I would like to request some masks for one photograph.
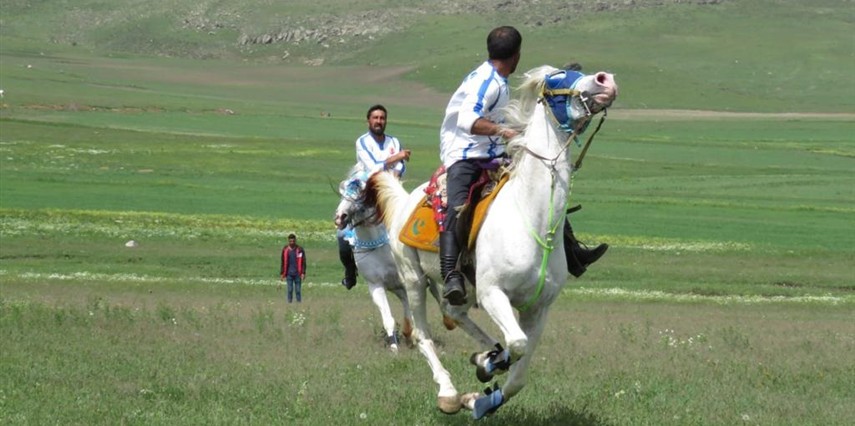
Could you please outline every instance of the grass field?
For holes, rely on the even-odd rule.
[[[63,423],[88,424],[193,424],[208,423],[231,424],[469,424],[468,416],[445,416],[434,408],[435,393],[426,364],[417,350],[403,350],[396,358],[384,348],[379,318],[362,285],[343,297],[343,289],[310,282],[303,305],[284,305],[281,287],[243,283],[215,283],[184,280],[111,280],[106,277],[90,276],[68,279],[37,277],[6,286],[0,319],[5,347],[0,375],[4,384],[1,402],[4,424]],[[853,418],[852,307],[819,302],[729,303],[617,300],[567,296],[558,300],[525,391],[485,423],[551,425],[658,424],[787,424],[846,425]],[[443,349],[443,360],[461,388],[469,391],[481,389],[465,360],[476,347],[461,333],[439,329],[433,330]]]
[[[362,283],[349,293],[336,283],[342,278],[333,235],[334,188],[353,162],[353,140],[365,131],[364,109],[379,101],[391,109],[388,131],[414,152],[404,185],[411,189],[427,179],[438,163],[437,128],[447,95],[480,56],[483,35],[502,15],[411,13],[390,35],[351,39],[330,48],[303,42],[282,59],[282,45],[235,47],[239,33],[276,30],[284,9],[292,19],[325,15],[329,1],[225,7],[215,2],[175,2],[171,7],[82,1],[70,10],[57,2],[4,2],[0,28],[0,287],[0,424],[470,424],[467,415],[443,416],[437,411],[431,374],[417,350],[405,349],[395,358],[383,345],[380,320]],[[638,1],[632,11],[615,1],[607,12],[555,12],[556,23],[514,10],[525,38],[522,69],[580,59],[589,71],[600,68],[616,70],[622,94],[573,183],[573,197],[585,206],[572,223],[584,241],[610,243],[610,252],[580,279],[570,281],[553,310],[526,389],[485,423],[548,425],[849,425],[855,423],[855,182],[855,51],[851,42],[853,10],[848,2],[728,1],[710,5]],[[306,248],[310,266],[302,305],[287,305],[278,277],[278,253],[292,231]],[[446,332],[435,322],[443,360],[462,392],[482,390],[466,360],[478,348],[462,332]],[[214,34],[181,29],[184,17],[193,22],[221,22]],[[374,9],[373,3],[339,5],[332,18]],[[418,2],[386,4],[385,13],[414,10]],[[302,59],[324,57],[324,66],[307,66]],[[482,311],[474,317],[490,327]]]

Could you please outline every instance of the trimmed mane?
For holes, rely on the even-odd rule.
[[[360,200],[364,205],[375,206],[375,218],[383,222],[387,229],[392,229],[392,220],[399,215],[400,211],[403,207],[409,194],[401,185],[397,178],[389,172],[381,171],[373,174],[368,180]]]

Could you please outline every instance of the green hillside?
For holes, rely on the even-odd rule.
[[[571,201],[585,206],[571,217],[575,235],[589,246],[608,242],[610,250],[579,279],[569,279],[549,312],[549,323],[530,337],[540,345],[517,365],[531,364],[525,388],[482,425],[855,425],[855,227],[855,9],[853,0],[311,0],[0,0],[0,425],[235,425],[472,425],[468,411],[450,417],[437,411],[437,389],[419,348],[403,348],[392,357],[375,305],[378,297],[362,268],[357,288],[344,290],[334,223],[338,183],[354,162],[354,140],[365,132],[367,107],[380,102],[390,110],[387,131],[412,152],[403,183],[410,190],[429,179],[439,163],[438,132],[446,101],[462,77],[484,58],[486,32],[496,25],[511,24],[523,31],[523,58],[515,78],[537,65],[581,61],[586,72],[614,71],[621,93],[572,183]],[[443,330],[437,305],[429,300],[427,310],[439,355],[461,393],[484,390],[468,359],[481,346],[464,332]],[[307,251],[304,303],[287,304],[280,275],[281,249],[292,231]],[[470,316],[509,348],[504,334],[485,309],[471,309]],[[402,331],[402,305],[388,296]],[[508,246],[515,256],[543,256]],[[577,159],[582,146],[569,143],[570,156]],[[515,372],[493,380],[505,385]]]
[[[844,0],[804,1],[651,0],[555,1],[346,1],[233,2],[185,0],[158,2],[76,0],[59,2],[8,0],[3,3],[0,29],[1,85],[8,91],[27,78],[19,73],[26,57],[55,55],[71,62],[88,57],[202,59],[214,70],[224,61],[239,66],[332,68],[344,66],[378,70],[390,67],[407,66],[405,77],[445,94],[454,87],[462,75],[483,58],[485,33],[498,23],[519,26],[524,36],[523,70],[545,63],[558,66],[572,59],[582,62],[588,71],[604,69],[617,73],[623,92],[618,108],[664,108],[778,112],[852,112],[855,87],[855,9]]]

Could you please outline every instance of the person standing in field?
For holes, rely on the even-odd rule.
[[[387,110],[383,105],[377,104],[369,108],[366,116],[367,120],[368,131],[357,139],[355,143],[356,157],[357,162],[368,175],[378,171],[390,171],[400,178],[406,172],[406,161],[410,159],[411,150],[402,149],[399,139],[385,133],[387,121]],[[348,290],[355,286],[357,282],[357,269],[351,245],[343,235],[339,235],[338,240],[340,260],[345,269],[345,275],[341,283]]]
[[[512,26],[501,26],[492,30],[487,37],[488,59],[466,76],[448,102],[440,131],[440,157],[447,174],[447,212],[440,229],[440,270],[444,281],[443,296],[451,305],[462,305],[466,303],[466,292],[462,275],[457,266],[461,246],[456,239],[457,211],[466,203],[471,186],[481,176],[483,168],[491,161],[505,156],[504,143],[518,135],[517,131],[502,125],[504,121],[502,110],[509,102],[510,94],[507,78],[516,71],[521,55],[522,35]],[[599,248],[592,250],[585,250],[576,243],[564,249],[585,257],[581,262],[586,265],[598,259],[606,250]]]
[[[306,274],[306,255],[304,249],[296,243],[296,235],[291,233],[288,237],[288,244],[282,249],[280,275],[282,280],[287,281],[287,302],[292,304],[294,293],[296,293],[296,301],[301,304],[301,286]]]

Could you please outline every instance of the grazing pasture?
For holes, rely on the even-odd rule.
[[[843,1],[597,2],[604,9],[550,9],[556,2],[508,3],[498,10],[483,2],[438,2],[443,9],[424,12],[416,2],[391,3],[381,18],[400,16],[391,33],[348,37],[324,47],[322,43],[239,45],[240,34],[262,34],[296,22],[311,22],[370,11],[375,5],[350,1],[328,16],[329,2],[288,2],[289,21],[277,21],[286,4],[223,7],[211,2],[174,2],[169,10],[116,0],[113,9],[83,1],[72,11],[59,3],[6,1],[0,25],[0,389],[0,424],[470,424],[468,416],[439,414],[429,371],[420,354],[404,347],[395,357],[385,348],[381,323],[363,282],[349,292],[337,284],[341,277],[334,238],[335,185],[354,162],[353,140],[365,131],[364,110],[380,101],[390,108],[388,131],[414,152],[404,184],[411,189],[428,178],[438,163],[437,129],[447,95],[482,57],[483,34],[496,23],[517,22],[525,37],[521,69],[579,59],[588,71],[601,68],[616,72],[622,93],[573,182],[572,197],[585,207],[574,215],[574,227],[582,241],[610,243],[610,251],[580,279],[570,281],[554,305],[524,393],[483,423],[517,425],[750,425],[852,425],[855,421],[855,126],[851,3]],[[463,392],[482,390],[466,357],[478,348],[461,332],[444,330],[435,306],[428,306],[441,358]],[[286,305],[277,256],[291,231],[307,249],[309,268],[303,304]],[[471,314],[489,329],[483,311]]]
[[[438,413],[428,370],[418,352],[406,349],[393,358],[385,347],[381,322],[362,283],[349,293],[337,284],[340,274],[331,215],[338,198],[326,181],[349,164],[349,141],[288,141],[289,152],[315,150],[331,153],[283,163],[282,140],[182,135],[13,120],[2,121],[2,207],[0,211],[0,331],[4,344],[0,375],[3,423],[301,423],[432,424],[468,424],[465,414],[449,418]],[[855,362],[851,175],[844,134],[850,123],[834,121],[772,121],[776,127],[813,128],[814,141],[804,144],[797,131],[766,132],[769,121],[724,121],[739,137],[720,131],[722,121],[642,123],[614,119],[602,134],[573,188],[585,206],[575,221],[585,239],[612,243],[612,250],[580,280],[571,281],[554,308],[526,391],[491,421],[503,424],[848,424],[854,417]],[[277,255],[288,232],[297,232],[309,255],[309,272],[302,305],[287,305],[278,274]],[[445,332],[434,307],[429,310],[445,364],[464,390],[481,389],[465,357],[477,348],[460,332]],[[412,174],[426,176],[430,169],[413,161]],[[632,128],[641,141],[622,139]],[[702,162],[687,151],[704,150]],[[474,311],[475,318],[490,325],[483,313]],[[123,247],[132,238],[139,247]]]

